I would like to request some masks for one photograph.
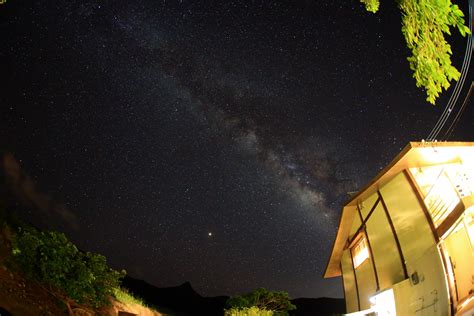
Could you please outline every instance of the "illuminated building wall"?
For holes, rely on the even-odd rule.
[[[334,265],[338,260],[343,279],[347,312],[367,311],[367,313],[376,312],[381,315],[414,315],[454,315],[462,309],[474,307],[474,144],[467,142],[468,155],[456,156],[457,147],[448,148],[452,151],[444,163],[441,158],[426,164],[424,146],[411,143],[405,153],[394,162],[374,181],[345,206],[335,244],[325,276],[336,276],[338,272]]]

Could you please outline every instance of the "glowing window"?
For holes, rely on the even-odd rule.
[[[460,164],[446,164],[444,165],[433,166],[418,168],[411,168],[410,170],[414,177],[424,197],[424,202],[430,213],[436,228],[440,225],[453,210],[460,201],[461,198],[472,195],[474,190],[472,171],[467,166]]]
[[[369,258],[369,250],[367,245],[367,241],[364,235],[352,248],[352,257],[353,255],[354,268],[356,268],[360,266],[363,262]]]

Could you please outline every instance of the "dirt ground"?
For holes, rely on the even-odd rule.
[[[28,281],[19,273],[10,271],[6,268],[8,259],[11,253],[9,239],[10,241],[10,233],[8,229],[3,229],[0,235],[0,307],[8,311],[13,315],[23,315],[27,316],[32,315],[67,315],[67,312],[61,308],[58,301],[38,285]]]
[[[64,305],[61,308],[62,303],[57,300],[39,286],[31,283],[20,275],[9,271],[2,265],[0,267],[0,307],[14,315],[23,316],[43,316],[50,315],[54,316],[65,315],[69,315]],[[111,306],[105,307],[99,310],[92,310],[84,308],[78,308],[74,309],[74,315],[78,316],[80,315],[89,316],[96,315],[113,316],[122,315],[161,316],[162,314],[139,305],[135,304],[125,304],[113,300]]]
[[[9,271],[2,265],[0,268],[0,306],[11,313],[13,315],[23,315],[27,316],[32,315],[67,315],[67,312],[60,307],[59,302],[38,286],[27,281],[17,273],[13,273]]]

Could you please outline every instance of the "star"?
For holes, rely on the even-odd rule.
[[[403,42],[394,44],[401,36],[400,24],[364,13],[340,14],[355,7],[350,2],[308,2],[303,9],[296,1],[280,4],[277,9],[249,1],[242,5],[232,1],[189,3],[139,1],[111,7],[103,3],[63,6],[59,9],[36,5],[34,1],[11,1],[0,34],[6,42],[0,48],[0,56],[10,64],[2,74],[10,83],[1,100],[6,106],[0,108],[0,166],[7,148],[18,162],[11,180],[29,178],[21,199],[58,208],[63,217],[25,207],[23,217],[36,226],[63,231],[83,249],[103,254],[119,268],[143,271],[141,278],[160,286],[172,286],[189,280],[202,296],[242,293],[266,285],[288,291],[292,297],[343,296],[341,279],[322,280],[320,271],[325,268],[332,246],[340,212],[348,191],[357,191],[408,142],[426,136],[438,118],[440,108],[428,107],[409,74]],[[472,140],[472,105],[467,107],[452,140]],[[10,201],[18,209],[13,197],[0,198],[0,203]],[[465,51],[464,41],[452,50]],[[135,261],[123,253],[134,253]],[[38,193],[30,189],[35,181]],[[459,3],[467,10],[467,1]]]

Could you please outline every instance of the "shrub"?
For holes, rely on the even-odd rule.
[[[272,316],[275,314],[271,311],[261,309],[255,306],[251,307],[237,308],[236,307],[229,309],[225,310],[225,316]]]
[[[272,314],[261,314],[264,315],[277,315],[279,316],[288,315],[288,311],[296,309],[296,306],[291,303],[289,299],[288,293],[285,292],[269,291],[263,288],[259,288],[249,293],[232,297],[226,303],[230,310],[242,310],[253,307],[257,307],[259,311],[266,312],[272,312]]]
[[[65,303],[70,311],[72,302],[88,305],[92,307],[99,307],[108,304],[108,296],[113,294],[113,289],[119,286],[121,278],[125,275],[125,271],[119,272],[108,267],[104,256],[87,252],[81,252],[68,240],[64,234],[56,232],[41,232],[32,228],[24,229],[20,228],[13,240],[12,252],[15,260],[28,277],[38,281],[43,288]]]
[[[115,288],[113,292],[113,296],[119,301],[125,304],[137,304],[142,306],[147,307],[147,306],[144,301],[140,298],[135,296],[130,293],[125,289],[121,288]]]

